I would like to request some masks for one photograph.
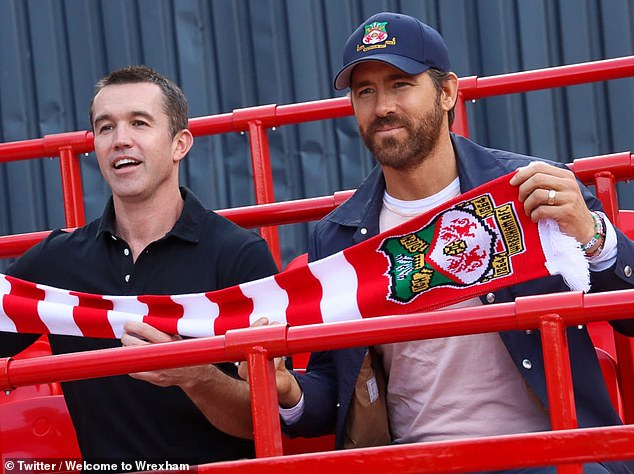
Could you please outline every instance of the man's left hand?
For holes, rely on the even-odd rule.
[[[550,218],[557,222],[561,231],[566,234],[573,237],[580,243],[588,242],[595,233],[593,217],[587,207],[575,176],[572,171],[560,168],[541,162],[532,162],[527,166],[519,168],[517,172],[510,180],[510,184],[519,187],[519,200],[523,203],[526,215],[534,222],[544,218]]]

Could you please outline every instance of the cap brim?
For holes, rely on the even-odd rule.
[[[377,61],[389,64],[399,69],[408,74],[415,75],[424,72],[431,67],[415,60],[401,56],[389,54],[376,54],[357,59],[349,63],[340,70],[336,76],[334,82],[334,86],[336,90],[341,90],[350,86],[350,80],[352,71],[359,63],[369,61]]]

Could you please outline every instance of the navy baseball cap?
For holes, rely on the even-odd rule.
[[[450,64],[448,52],[443,39],[437,31],[415,18],[405,15],[387,12],[383,12],[374,15],[363,22],[350,36],[345,44],[343,58],[343,66],[336,76],[334,82],[335,89],[340,90],[344,89],[350,85],[351,72],[356,65],[363,61],[372,60],[385,62],[411,75],[419,74],[431,68],[446,72],[450,70]]]

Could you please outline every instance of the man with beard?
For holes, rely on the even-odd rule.
[[[336,89],[348,88],[361,135],[379,163],[349,200],[316,224],[308,254],[311,260],[324,258],[388,229],[495,178],[520,169],[512,179],[527,214],[535,221],[544,218],[554,219],[562,231],[577,240],[589,260],[593,291],[632,287],[633,244],[600,213],[601,203],[576,181],[574,174],[560,164],[483,147],[450,132],[459,79],[451,70],[446,46],[438,32],[414,18],[392,13],[379,13],[367,19],[352,34],[345,44],[343,66],[334,81]],[[285,431],[290,435],[317,436],[335,432],[337,448],[444,440],[550,430],[550,423],[540,338],[536,332],[510,331],[377,345],[371,348],[354,348],[313,354],[305,374],[292,374],[279,365],[277,375],[280,409]],[[579,427],[621,424],[609,398],[592,343],[585,328],[568,329]],[[461,307],[513,301],[518,296],[568,291],[560,276],[537,279],[460,303]],[[625,463],[593,464],[584,465],[585,472],[630,472]],[[613,325],[633,335],[631,321]],[[552,467],[529,472],[556,472]]]

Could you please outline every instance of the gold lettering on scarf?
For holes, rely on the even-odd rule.
[[[509,275],[511,272],[510,261],[506,252],[493,256],[492,265],[494,272],[493,278]]]
[[[399,239],[400,243],[406,248],[409,253],[413,253],[424,252],[428,248],[429,244],[418,237],[414,234],[409,234],[404,236]]]
[[[433,271],[427,268],[423,268],[421,271],[413,274],[410,287],[413,293],[419,293],[428,289],[429,289]]]
[[[524,250],[523,239],[522,241],[519,225],[515,217],[514,213],[510,204],[505,204],[495,209],[496,218],[499,224],[503,239],[504,239],[509,255],[513,255]]]
[[[491,215],[493,213],[494,209],[492,201],[488,195],[484,195],[476,198],[470,201],[473,206],[476,213],[479,217],[483,217]]]

